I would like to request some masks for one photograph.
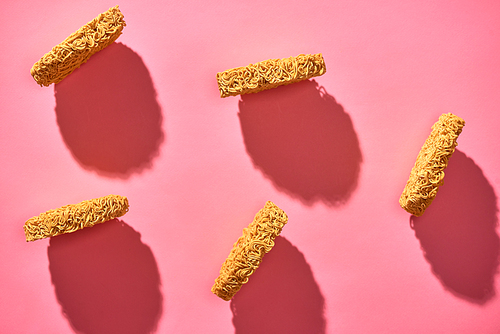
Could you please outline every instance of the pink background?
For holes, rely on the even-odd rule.
[[[295,333],[500,333],[498,195],[500,191],[500,34],[500,2],[494,0],[426,1],[170,1],[7,1],[0,4],[0,77],[3,81],[0,91],[0,204],[2,240],[0,244],[0,332],[8,333]],[[423,217],[413,219],[397,203],[419,150],[439,115],[451,111],[467,121],[438,197]],[[289,215],[289,222],[261,267],[230,303],[223,301],[209,291],[233,243],[267,200],[272,200]],[[118,3],[127,23],[122,36],[58,85],[40,88],[30,76],[30,68],[41,56],[88,21]],[[220,98],[215,77],[219,71],[267,59],[294,56],[303,53],[323,53],[328,73],[306,82],[242,97]],[[129,197],[130,211],[121,219],[68,235],[26,244],[22,227],[27,219],[47,210],[112,193]]]

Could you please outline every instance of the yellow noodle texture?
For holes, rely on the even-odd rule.
[[[287,214],[272,202],[268,201],[262,209],[255,216],[253,222],[247,227],[243,229],[243,234],[233,246],[232,250],[220,269],[220,273],[211,290],[215,294],[223,300],[228,301],[239,291],[243,284],[247,283],[250,277],[259,266],[265,254],[273,248],[275,239],[281,232],[288,219]]]
[[[121,35],[123,27],[126,25],[122,14],[117,6],[111,8],[83,26],[68,37],[61,43],[52,48],[50,52],[45,54],[39,61],[35,63],[31,69],[31,74],[36,82],[41,86],[48,86],[53,83],[58,83],[88,60],[94,54],[110,45]]]
[[[294,57],[279,59],[272,59],[260,62],[243,67],[236,68],[217,73],[217,79],[220,92],[221,98],[243,94],[254,93],[284,85],[294,83],[314,77],[322,75],[326,72],[326,67],[322,54],[306,55],[302,54]]]
[[[445,175],[444,171],[457,145],[457,139],[465,125],[465,121],[459,117],[449,113],[440,116],[438,121],[433,125],[431,133],[425,142],[419,153],[415,164],[411,171],[409,179],[399,200],[400,206],[408,212],[416,216],[421,216],[435,198],[437,194],[439,186],[443,184]]]
[[[24,229],[26,237],[26,241],[33,241],[75,231],[122,216],[128,212],[129,205],[127,197],[115,195],[109,195],[102,197],[84,201],[77,204],[66,205],[58,209],[50,210],[39,215],[31,218],[25,222]]]

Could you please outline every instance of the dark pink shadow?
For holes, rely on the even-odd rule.
[[[156,261],[149,247],[141,242],[141,235],[121,220],[113,220],[84,230],[51,238],[48,249],[49,267],[57,299],[61,306],[62,311],[75,331],[79,333],[91,334],[126,333],[136,334],[149,333],[155,330],[162,311],[163,298],[160,289],[160,278]]]
[[[495,295],[494,278],[497,271],[500,241],[496,232],[498,211],[496,203],[497,199],[493,189],[483,174],[482,170],[475,164],[473,160],[457,149],[450,160],[445,172],[444,184],[439,190],[436,198],[421,217],[412,216],[409,221],[420,243],[425,257],[430,264],[433,272],[447,290],[459,297],[477,304],[484,304]]]
[[[315,280],[312,271],[303,254],[284,237],[278,236],[276,240],[275,246],[264,258],[260,266],[230,302],[233,315],[233,322],[236,334],[279,334],[283,333],[290,334],[298,333],[319,334],[325,333],[326,325],[324,314],[325,301]]]
[[[165,140],[162,128],[162,113],[156,97],[156,92],[148,70],[139,55],[121,43],[114,43],[93,56],[84,64],[60,83],[55,85],[56,114],[60,132],[69,150],[82,167],[108,177],[126,178],[135,173],[140,173],[145,169],[151,167],[153,159],[158,155],[160,144]]]
[[[265,91],[255,94],[242,95],[239,104],[239,116],[246,149],[255,166],[280,190],[308,205],[321,201],[328,205],[338,205],[346,202],[357,185],[362,157],[358,139],[349,116],[339,103],[312,79],[302,82]]]

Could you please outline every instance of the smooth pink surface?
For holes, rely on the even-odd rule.
[[[496,1],[264,1],[28,1],[7,1],[0,3],[1,68],[0,111],[0,204],[2,240],[0,244],[0,333],[10,333],[239,333],[500,333],[498,195],[500,191],[500,3]],[[453,112],[467,121],[438,197],[424,216],[415,219],[399,207],[398,200],[419,150],[440,114]],[[290,221],[259,269],[231,302],[224,302],[209,291],[233,243],[267,200],[271,200],[287,212]],[[96,15],[119,3],[127,24],[121,37],[58,85],[40,88],[30,76],[30,68],[42,55]],[[323,52],[328,73],[309,81],[253,95],[220,99],[215,73],[262,60]],[[129,197],[130,211],[121,219],[72,234],[26,244],[22,227],[27,219],[47,210],[112,193]]]

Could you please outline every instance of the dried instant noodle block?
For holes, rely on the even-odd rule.
[[[433,125],[431,133],[421,149],[399,201],[401,207],[410,213],[416,216],[421,216],[436,196],[439,187],[443,184],[445,175],[444,171],[448,164],[449,159],[452,155],[457,145],[457,139],[461,132],[465,124],[464,120],[450,113],[440,116],[438,121]]]
[[[82,203],[67,205],[54,210],[50,210],[28,220],[24,225],[24,229],[26,237],[26,241],[33,241],[75,231],[122,216],[128,211],[129,206],[127,197],[115,195],[110,195],[98,198],[81,202]]]
[[[69,36],[61,43],[53,47],[51,51],[43,56],[39,61],[35,63],[31,69],[31,74],[36,82],[41,86],[48,86],[53,83],[58,83],[88,60],[94,54],[110,45],[121,35],[123,27],[126,25],[118,6],[111,8],[94,19]]]
[[[228,257],[221,267],[220,274],[216,280],[211,290],[215,294],[224,300],[229,301],[249,279],[250,275],[258,268],[265,254],[269,252],[273,247],[275,238],[281,233],[283,226],[288,222],[288,217],[285,212],[278,207],[273,202],[268,201],[263,209],[257,213],[252,223],[247,227],[243,229],[243,234],[234,245]]]
[[[286,85],[308,79],[317,76],[323,75],[326,71],[325,63],[322,54],[306,55],[302,54],[294,57],[279,59],[272,59],[260,62],[243,67],[236,68],[217,73],[217,79],[220,92],[222,98],[230,96],[234,96],[242,94],[254,93],[284,85]]]

